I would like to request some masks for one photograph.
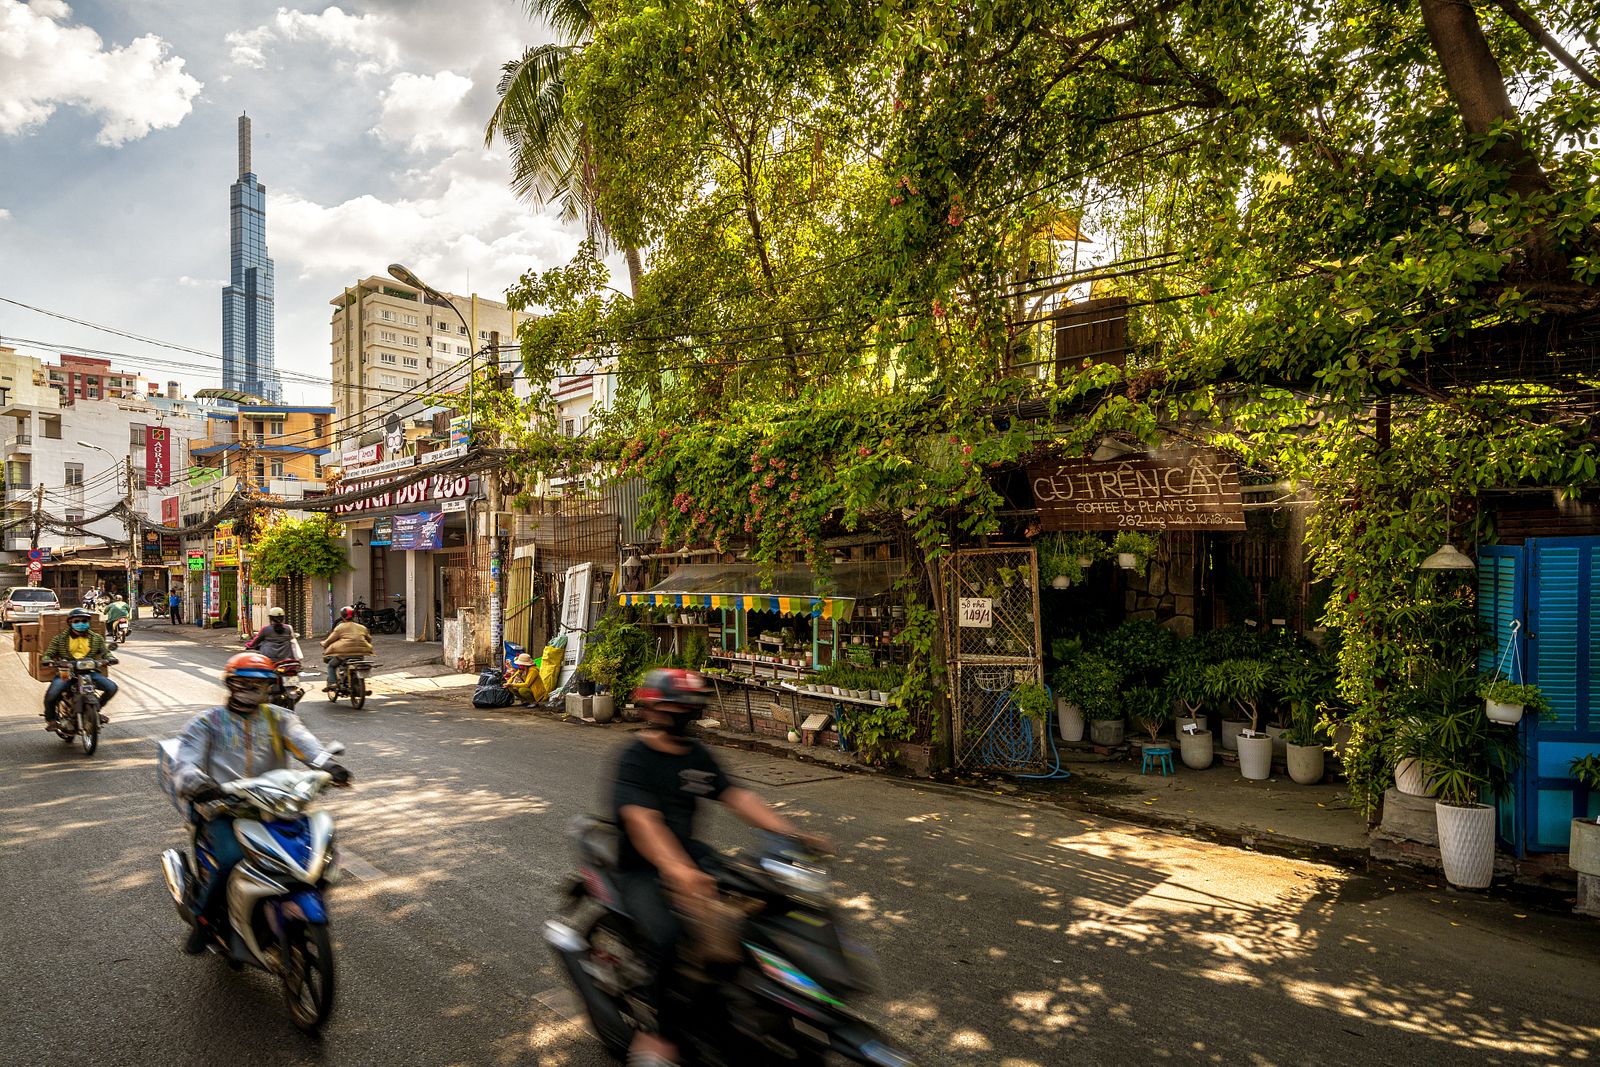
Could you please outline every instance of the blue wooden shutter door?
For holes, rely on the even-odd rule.
[[[1591,679],[1591,664],[1600,659],[1600,538],[1529,538],[1526,547],[1528,574],[1527,674],[1553,706],[1554,719],[1546,722],[1526,715],[1519,728],[1525,743],[1526,760],[1521,774],[1518,805],[1524,833],[1518,837],[1528,852],[1567,851],[1570,838],[1570,820],[1587,812],[1593,799],[1567,773],[1571,759],[1600,749],[1600,713]]]
[[[1513,630],[1513,622],[1524,620],[1526,591],[1524,553],[1521,546],[1486,546],[1479,549],[1477,606],[1480,640],[1478,668],[1481,675],[1492,677],[1499,668],[1513,681],[1521,682],[1526,674],[1526,621],[1520,630]],[[1502,844],[1522,852],[1526,820],[1524,799],[1527,793],[1519,774],[1511,796],[1497,798],[1497,835]]]

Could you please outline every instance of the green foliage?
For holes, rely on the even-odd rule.
[[[1272,665],[1264,659],[1237,658],[1212,664],[1205,672],[1207,693],[1219,706],[1234,708],[1251,722],[1251,731],[1259,731],[1261,703],[1268,693],[1273,682]]]
[[[579,667],[580,673],[623,700],[627,700],[645,672],[657,664],[651,635],[647,630],[629,620],[629,612],[625,609],[614,609],[605,615],[589,633],[583,660]]]
[[[318,514],[300,518],[279,516],[276,520],[258,527],[249,547],[253,579],[260,584],[270,584],[292,576],[330,577],[351,568],[347,556],[334,532],[332,519],[326,515]]]
[[[1074,585],[1082,580],[1085,565],[1082,561],[1087,559],[1091,565],[1095,560],[1105,558],[1106,542],[1093,534],[1049,532],[1042,535],[1036,540],[1040,583],[1048,584],[1058,577],[1065,577]]]
[[[1115,720],[1122,716],[1121,690],[1123,675],[1116,661],[1107,656],[1094,652],[1084,652],[1062,664],[1057,670],[1053,680],[1053,687],[1057,696],[1066,702],[1077,706],[1088,720]]]
[[[706,634],[699,630],[691,630],[684,639],[683,657],[687,668],[697,670],[703,670],[707,664],[708,652]]]
[[[1131,570],[1141,575],[1145,573],[1149,560],[1156,552],[1158,546],[1157,537],[1134,530],[1123,530],[1118,532],[1112,541],[1109,550],[1110,555],[1128,554],[1134,557],[1135,565]]]
[[[1016,687],[1011,691],[1010,698],[1020,713],[1034,721],[1042,724],[1047,720],[1051,706],[1049,692],[1044,685],[1036,682],[1027,682]]]
[[[1133,685],[1153,685],[1161,683],[1178,657],[1180,640],[1174,633],[1150,620],[1127,620],[1105,635],[1095,644],[1095,650],[1111,659],[1118,667],[1126,683]]]
[[[1522,705],[1525,709],[1548,719],[1553,719],[1554,715],[1548,699],[1544,697],[1540,688],[1531,684],[1516,684],[1504,679],[1485,680],[1479,687],[1478,694],[1483,700],[1512,705]]]
[[[1161,728],[1173,719],[1171,693],[1163,687],[1137,686],[1127,690],[1124,696],[1124,703],[1130,720],[1145,729],[1152,740],[1156,739]]]
[[[1450,668],[1439,668],[1425,675],[1397,695],[1395,704],[1401,715],[1386,745],[1390,767],[1401,758],[1415,758],[1424,764],[1442,802],[1459,806],[1475,804],[1486,790],[1498,798],[1509,791],[1512,773],[1522,758],[1514,729],[1492,724],[1483,713],[1473,666],[1465,664]]]
[[[1568,771],[1573,778],[1592,791],[1600,791],[1600,754],[1591,754],[1573,759],[1569,764]]]

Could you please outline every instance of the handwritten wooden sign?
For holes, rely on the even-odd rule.
[[[1237,462],[1205,449],[1170,449],[1151,456],[1132,456],[1109,462],[1074,460],[1029,468],[1030,484],[1044,530],[1111,530],[1120,529],[1189,530],[1241,530],[1245,528]]]

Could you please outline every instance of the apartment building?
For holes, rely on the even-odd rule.
[[[446,293],[443,301],[415,287],[386,276],[371,276],[356,283],[329,301],[334,309],[331,318],[331,372],[335,414],[351,438],[361,429],[378,426],[389,412],[419,417],[427,405],[420,400],[434,388],[448,389],[466,382],[467,367],[459,367],[478,353],[476,366],[492,362],[516,363],[516,354],[505,346],[514,345],[517,314],[502,303],[476,295],[464,296]]]
[[[146,381],[139,375],[114,369],[109,360],[63,353],[58,364],[45,364],[49,384],[57,393],[63,406],[69,406],[78,401],[135,398],[145,394]]]
[[[191,445],[188,453],[195,467],[214,470],[256,489],[270,491],[271,482],[323,483],[325,463],[332,449],[334,406],[297,406],[261,404],[208,413],[205,437]]]

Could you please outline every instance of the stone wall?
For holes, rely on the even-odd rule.
[[[1201,535],[1190,533],[1168,533],[1160,536],[1157,554],[1149,561],[1144,576],[1130,571],[1125,573],[1124,611],[1127,619],[1153,620],[1182,637],[1192,636],[1196,628],[1196,595]]]

